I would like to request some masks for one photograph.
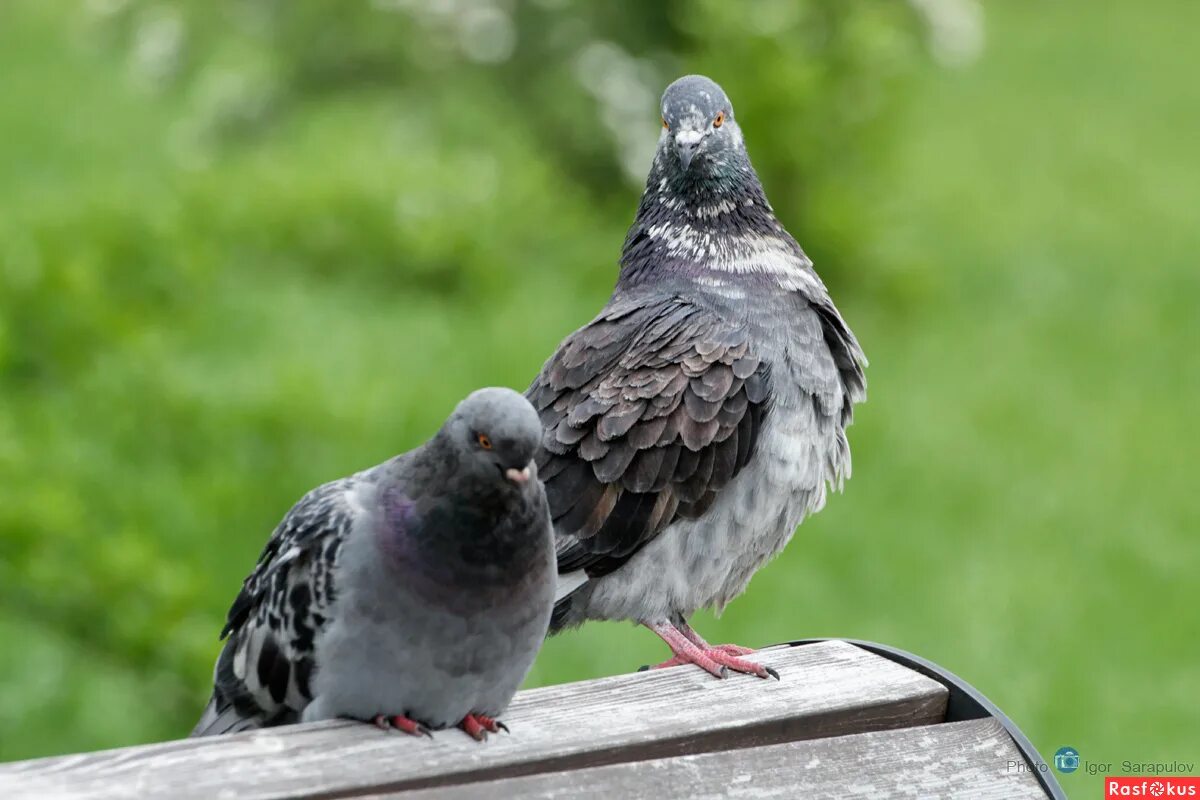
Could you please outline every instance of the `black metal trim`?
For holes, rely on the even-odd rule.
[[[790,646],[800,646],[829,641],[844,641],[911,669],[944,685],[949,692],[945,722],[980,719],[991,717],[1000,722],[1011,737],[1042,787],[1053,800],[1067,800],[1067,796],[1051,771],[1049,763],[1042,759],[1036,748],[1011,719],[974,687],[953,673],[926,659],[898,648],[862,640],[817,638],[798,640],[786,643]],[[1044,771],[1035,765],[1047,765]]]

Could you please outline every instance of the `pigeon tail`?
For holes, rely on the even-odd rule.
[[[566,599],[589,581],[586,572],[582,569],[558,574],[555,595],[555,599],[556,603]]]
[[[566,628],[573,627],[581,623],[582,619],[577,614],[573,614],[574,606],[574,601],[580,589],[587,585],[589,579],[584,569],[580,569],[565,573],[560,573],[557,577],[555,593],[555,601],[549,625],[548,635],[553,635]]]
[[[219,701],[218,696],[214,694],[205,708],[200,719],[190,734],[191,738],[232,733],[264,727],[265,720],[259,715],[245,716],[239,713],[233,705]]]

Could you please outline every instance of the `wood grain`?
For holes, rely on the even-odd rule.
[[[455,729],[436,733],[433,740],[385,733],[362,723],[326,722],[0,765],[0,797],[145,798],[326,798],[449,785],[647,759],[934,723],[944,718],[947,691],[941,684],[842,641],[771,649],[751,656],[778,669],[783,679],[779,682],[738,675],[720,681],[690,666],[535,689],[519,693],[504,718],[512,730],[479,745]]]
[[[969,798],[973,800],[1018,800],[1047,797],[1032,772],[1016,770],[1016,763],[1025,763],[1004,728],[993,718],[774,745],[748,750],[724,751],[508,779],[486,784],[487,797],[538,800],[652,797],[656,800],[719,800],[730,797],[758,800],[807,798],[921,798]],[[471,784],[377,796],[413,800],[464,800],[481,797],[483,787]]]

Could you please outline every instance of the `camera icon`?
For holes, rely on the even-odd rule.
[[[1055,753],[1054,758],[1054,765],[1057,770],[1062,773],[1071,773],[1077,770],[1080,765],[1080,756],[1078,751],[1074,747],[1060,747]]]

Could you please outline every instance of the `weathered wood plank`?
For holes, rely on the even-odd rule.
[[[995,719],[969,721],[788,743],[746,750],[723,751],[507,779],[485,784],[471,784],[376,796],[376,800],[465,800],[482,796],[534,800],[652,797],[656,800],[719,800],[733,796],[750,800],[809,798],[969,798],[973,800],[1021,800],[1047,797],[1031,771],[1017,771],[1013,764],[1023,761],[1011,738]]]
[[[432,740],[384,733],[362,723],[328,722],[0,765],[0,798],[44,797],[67,793],[73,798],[126,797],[218,798],[341,797],[484,780],[661,757],[933,723],[943,718],[947,692],[939,683],[844,642],[771,649],[752,656],[778,669],[784,679],[778,682],[737,675],[721,682],[691,667],[632,674],[520,692],[505,717],[513,732],[479,745],[457,731],[438,732]]]

